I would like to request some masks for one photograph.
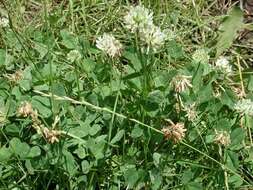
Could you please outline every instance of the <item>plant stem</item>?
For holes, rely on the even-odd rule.
[[[97,106],[90,103],[84,100],[80,101],[75,100],[66,96],[60,97],[62,96],[53,95],[55,94],[49,93],[47,94],[37,90],[34,90],[34,92],[41,95],[45,97],[49,97],[53,96],[55,100],[59,100],[68,101],[72,103],[73,104],[84,105],[92,109],[102,112],[104,111],[113,114],[115,114],[115,116],[125,119],[129,119],[128,120],[143,126],[147,128],[149,128],[154,131],[158,133],[163,134],[163,132],[158,129],[155,128],[140,121],[132,118],[128,118],[128,117],[120,113],[115,112],[107,108]]]
[[[77,62],[78,61],[73,62],[75,63],[74,68],[75,68],[76,82],[77,87],[78,91],[78,99],[80,99],[81,95],[81,93],[79,81],[79,75],[77,67],[78,67]]]
[[[120,94],[119,91],[117,93],[116,100],[115,100],[113,112],[115,113],[112,114],[112,118],[110,123],[109,130],[108,143],[110,142],[111,138],[113,125],[115,116],[115,114],[118,102],[119,94]]]

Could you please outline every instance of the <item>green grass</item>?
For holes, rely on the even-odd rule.
[[[242,12],[231,6],[225,7],[218,1],[210,1],[142,0],[142,4],[154,11],[154,23],[164,29],[169,29],[175,33],[175,38],[167,41],[158,52],[142,53],[143,46],[138,33],[132,34],[124,26],[123,18],[130,6],[138,2],[127,0],[84,0],[52,1],[13,0],[0,3],[0,17],[10,17],[10,27],[0,28],[0,189],[171,189],[250,189],[253,185],[253,168],[252,115],[238,113],[234,105],[241,99],[252,99],[253,83],[251,64],[252,56],[251,42],[238,37],[243,28],[253,27],[242,23]],[[96,39],[105,32],[112,34],[123,44],[124,48],[121,57],[113,59],[107,56],[96,47]],[[187,130],[184,137],[177,142],[163,131],[166,126],[182,123]],[[212,67],[219,56],[217,51],[228,58],[233,71],[229,76]],[[191,84],[186,91],[177,93],[175,78],[180,75],[192,76],[188,79]],[[211,58],[206,61],[198,61],[193,59],[194,52],[200,49],[206,50]],[[226,131],[232,141],[227,146],[217,142],[217,132]],[[32,106],[28,116],[20,115],[20,107],[23,102],[30,102]],[[72,61],[68,60],[68,53],[72,50],[79,50],[82,59]],[[58,142],[50,143],[50,136],[45,135],[45,128],[57,133]],[[186,116],[194,110],[197,116],[192,119]],[[187,109],[191,104],[196,106]],[[232,26],[230,22],[238,24]],[[240,93],[245,93],[243,98]]]

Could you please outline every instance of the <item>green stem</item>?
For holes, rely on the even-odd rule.
[[[75,100],[66,96],[63,96],[63,97],[52,94],[51,93],[47,94],[37,90],[34,90],[34,92],[41,95],[45,97],[49,97],[53,96],[55,100],[59,100],[68,101],[72,103],[72,104],[83,105],[84,105],[92,109],[102,112],[107,112],[113,114],[115,114],[115,116],[125,119],[129,119],[128,120],[143,126],[147,128],[149,128],[154,131],[158,133],[163,134],[163,132],[158,129],[157,129],[142,122],[138,120],[132,118],[128,118],[128,117],[120,113],[114,112],[114,111],[104,107],[100,107],[92,104],[84,100],[80,101]]]
[[[73,62],[75,63],[74,67],[75,67],[76,83],[78,91],[78,97],[80,100],[81,94],[81,93],[79,81],[79,75],[77,67],[78,67],[77,62],[78,61]]]
[[[215,159],[203,152],[184,142],[182,140],[181,143],[182,144],[195,151],[201,154],[210,160],[211,160],[220,166],[224,169],[228,170],[228,171],[237,176],[243,181],[248,184],[249,184],[249,182],[245,180],[245,179],[241,177],[241,175],[237,173],[225,165],[221,163]]]
[[[109,130],[108,143],[110,142],[111,138],[113,125],[115,117],[115,114],[118,102],[119,94],[120,94],[118,90],[116,98],[114,105],[114,109],[113,110],[114,114],[112,114],[111,122],[110,123]]]
[[[49,41],[47,40],[47,48],[48,54],[47,54],[49,61],[48,60],[49,64],[50,74],[49,83],[49,87],[52,94],[53,91],[52,87],[53,83],[53,72],[52,59],[50,53],[51,53],[50,48]],[[47,39],[48,39],[50,38],[49,33],[49,29],[50,27],[48,22],[48,18],[47,5],[45,0],[43,1],[44,9],[44,16],[46,28]],[[50,99],[52,107],[52,111],[53,115],[55,115],[54,110],[55,112],[54,105],[55,105],[53,96],[51,96]]]

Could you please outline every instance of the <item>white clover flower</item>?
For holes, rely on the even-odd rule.
[[[0,18],[0,27],[3,27],[4,28],[9,26],[9,20],[10,19],[4,17]]]
[[[228,146],[231,142],[230,135],[227,131],[221,131],[217,132],[216,130],[215,134],[216,133],[214,141],[216,143],[224,146]]]
[[[208,63],[209,59],[209,57],[208,52],[204,49],[199,49],[195,51],[192,57],[192,58],[195,62],[202,63]]]
[[[96,41],[96,47],[101,50],[105,53],[109,55],[109,56],[113,58],[113,57],[120,56],[122,51],[123,46],[122,45],[115,37],[109,34],[104,33],[103,36],[98,37],[98,39]]]
[[[248,115],[253,116],[253,102],[249,99],[243,99],[241,100],[240,100],[235,104],[234,109],[238,112],[242,114],[244,114]]]
[[[219,57],[215,63],[215,66],[220,70],[223,72],[228,74],[232,72],[232,67],[229,63],[228,59],[226,57],[222,56],[220,57]]]
[[[124,17],[125,27],[130,30],[130,31],[134,33],[135,32],[138,30],[140,30],[147,27],[148,26],[153,24],[153,14],[150,10],[145,8],[144,6],[140,5],[134,7],[130,7],[129,12]]]
[[[180,93],[186,91],[187,89],[192,87],[191,81],[189,79],[193,78],[191,76],[179,75],[178,75],[176,76],[172,79],[171,84],[173,87],[175,91],[175,92]]]
[[[72,62],[77,61],[81,59],[81,55],[79,51],[77,50],[71,50],[67,55],[67,59]]]
[[[140,39],[149,46],[147,47],[149,48],[151,48],[155,51],[161,47],[164,43],[167,38],[167,36],[165,32],[161,31],[162,30],[158,27],[154,25],[151,25],[147,27],[140,30]]]

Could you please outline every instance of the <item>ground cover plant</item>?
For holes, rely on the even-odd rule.
[[[188,190],[211,189],[253,189],[253,148],[252,129],[253,121],[252,32],[252,25],[250,19],[239,7],[239,2],[224,1],[150,0],[137,1],[119,0],[66,0],[60,1],[18,0],[6,1],[0,2],[0,189],[91,189],[165,189],[184,189]]]

